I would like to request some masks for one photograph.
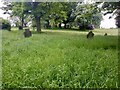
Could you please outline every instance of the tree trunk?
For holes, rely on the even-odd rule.
[[[57,28],[57,22],[55,18],[54,21],[53,27]]]
[[[50,28],[50,21],[49,20],[45,20],[47,21],[46,28]]]
[[[27,23],[24,23],[24,27],[27,27]]]
[[[50,24],[48,19],[47,22],[47,26],[48,24],[47,28],[49,28]]]
[[[120,18],[117,18],[116,20],[116,24],[117,28],[120,28]],[[117,15],[117,17],[118,17],[118,16]]]
[[[64,23],[64,29],[68,28],[67,27],[67,24],[66,26],[67,23]]]
[[[22,16],[22,25],[21,26],[23,30],[24,21],[24,18]]]
[[[61,23],[59,23],[59,28],[63,28],[61,26]]]
[[[40,20],[40,16],[36,16],[35,18],[36,20],[37,32],[41,32],[41,25]]]
[[[20,29],[18,30],[23,30],[24,20],[24,18],[22,17],[20,18],[21,22],[18,28]]]

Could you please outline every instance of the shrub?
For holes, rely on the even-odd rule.
[[[7,29],[5,30],[11,31],[11,26],[8,20],[2,19],[2,29]]]
[[[80,30],[85,30],[85,25],[81,23],[78,23],[78,26]]]
[[[86,28],[86,29],[93,30],[94,28],[94,26],[92,24],[88,24]]]

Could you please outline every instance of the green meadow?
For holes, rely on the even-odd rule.
[[[86,33],[88,32],[81,31],[83,32],[78,31],[52,30],[42,30],[42,33],[37,33],[34,31],[32,31],[32,37],[28,38],[24,38],[23,33],[25,31],[19,30],[13,30],[10,32],[5,30],[1,30],[0,33],[2,33],[2,84],[3,88],[114,88],[118,87],[118,46],[117,48],[118,39],[117,35],[111,35],[105,36],[101,34],[96,34],[101,31],[99,30],[92,31],[96,33],[95,35],[93,39],[87,39],[86,37]]]

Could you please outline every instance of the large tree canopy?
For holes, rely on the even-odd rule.
[[[34,27],[35,26],[37,27],[37,31],[40,32],[41,30],[41,25],[44,21],[45,25],[46,28],[47,26],[47,28],[51,26],[50,24],[52,24],[52,26],[61,27],[61,24],[64,23],[64,28],[68,28],[67,25],[73,26],[71,25],[69,25],[73,22],[77,22],[78,24],[82,24],[85,28],[88,24],[92,24],[96,27],[99,27],[102,17],[101,13],[101,9],[97,6],[101,3],[91,3],[93,4],[78,2],[10,2],[12,3],[8,2],[8,3],[6,2],[7,7],[4,8],[5,11],[6,9],[6,13],[10,11],[9,10],[13,11],[9,14],[14,17],[18,17],[20,22],[20,26],[26,26],[26,22],[28,22],[30,21],[34,23]],[[104,10],[106,10],[107,2],[104,6],[103,4]],[[16,22],[17,27],[18,26],[18,22]],[[114,2],[113,5],[114,7]],[[117,7],[118,8],[119,4]],[[109,9],[108,11],[110,12]]]
[[[98,4],[100,3],[86,4],[82,3],[78,5],[75,12],[74,13],[75,17],[76,17],[75,21],[79,23],[79,24],[83,26],[84,29],[86,26],[86,25],[91,24],[95,24],[93,25],[99,26],[102,18],[102,16],[100,12],[102,11],[100,10],[102,9],[98,8]]]

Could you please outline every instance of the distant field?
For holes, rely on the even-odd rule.
[[[55,31],[47,30],[42,30],[42,33],[37,34],[34,30],[33,33],[32,37],[28,38],[24,38],[23,35],[23,31],[19,31],[15,30],[10,32],[6,31],[2,31],[2,50],[3,48],[2,55],[2,79],[3,83],[2,84],[4,88],[114,88],[118,87],[118,77],[117,79],[118,71],[118,56],[117,45],[118,41],[116,31],[115,31],[113,36],[111,30],[108,32],[108,30],[101,31],[99,30],[95,30],[92,32],[96,33],[94,38],[90,40],[89,41],[86,37],[86,33],[88,32],[69,31],[53,30]],[[105,32],[109,33],[108,36],[102,36]]]

